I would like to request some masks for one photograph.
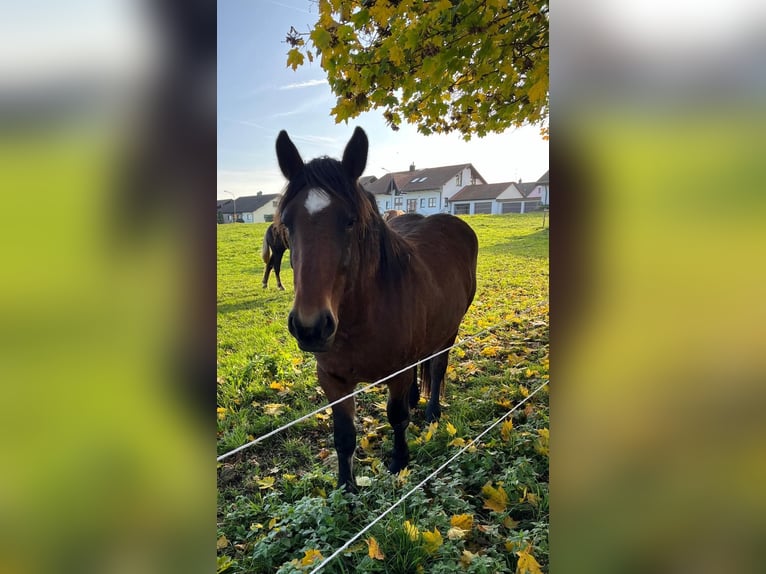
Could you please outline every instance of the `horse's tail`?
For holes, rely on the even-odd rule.
[[[268,239],[269,230],[264,234],[261,253],[264,264],[268,265],[270,258],[270,249]]]
[[[421,396],[425,397],[429,397],[431,393],[431,365],[432,359],[427,360],[420,364],[420,386]],[[446,373],[440,383],[439,397],[443,399],[446,395]]]

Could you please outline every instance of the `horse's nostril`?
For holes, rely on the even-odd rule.
[[[294,337],[296,337],[295,315],[293,311],[291,311],[288,316],[288,330],[290,334]]]
[[[336,323],[334,317],[330,311],[325,311],[324,316],[321,331],[320,329],[321,338],[326,339],[330,337],[335,333],[336,327]]]

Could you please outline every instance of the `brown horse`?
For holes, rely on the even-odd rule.
[[[387,222],[395,217],[399,216],[404,214],[405,212],[401,210],[387,210],[382,214],[383,220]]]
[[[289,184],[279,206],[282,223],[288,228],[295,283],[295,301],[288,318],[288,328],[302,350],[316,354],[318,380],[330,403],[350,393],[360,381],[372,382],[452,345],[457,335],[459,326],[475,295],[478,242],[474,231],[460,218],[444,214],[430,216],[402,215],[385,224],[371,195],[362,191],[357,181],[367,164],[368,140],[364,131],[357,127],[340,161],[323,156],[305,164],[286,132],[281,130],[276,143],[278,163]],[[417,404],[418,386],[413,384],[414,368],[388,380],[389,396],[386,412],[394,433],[393,459],[388,468],[394,474],[408,465],[409,455],[405,432],[409,424],[409,408]],[[354,490],[353,459],[356,443],[354,398],[349,398],[333,407],[334,439],[339,463],[338,485]],[[424,363],[422,370],[426,384],[430,380],[430,396],[425,419],[434,420],[440,416],[439,398],[448,359],[446,352]]]
[[[262,258],[266,266],[262,282],[263,289],[267,287],[270,273],[273,268],[278,289],[284,290],[280,277],[281,263],[284,253],[289,247],[287,231],[283,226],[277,223],[272,223],[267,229],[264,235],[262,246]]]

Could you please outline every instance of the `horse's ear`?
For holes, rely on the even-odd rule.
[[[362,174],[366,166],[368,151],[368,139],[363,129],[357,126],[344,151],[342,162],[343,167],[353,180],[357,180]]]
[[[290,180],[303,169],[304,163],[298,151],[285,130],[281,130],[276,141],[276,150],[278,162],[281,170],[285,177]]]

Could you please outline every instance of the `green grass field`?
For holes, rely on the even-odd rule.
[[[542,229],[542,213],[520,215],[464,217],[479,236],[478,292],[461,326],[460,339],[482,332],[451,352],[442,417],[438,425],[425,426],[423,407],[414,410],[408,436],[412,455],[410,467],[395,477],[385,470],[393,439],[385,415],[386,387],[382,385],[357,396],[358,444],[355,471],[360,488],[355,496],[335,490],[336,464],[329,414],[321,413],[218,464],[218,572],[279,573],[308,571],[330,554],[487,427],[548,379],[548,228]],[[482,439],[324,568],[323,572],[531,572],[548,571],[548,390],[546,386]],[[266,224],[218,226],[218,451],[220,455],[327,403],[316,381],[314,356],[301,352],[287,331],[286,318],[292,303],[293,277],[285,256],[282,277],[286,292],[277,291],[273,275],[268,290],[260,287],[264,269],[259,251]]]

